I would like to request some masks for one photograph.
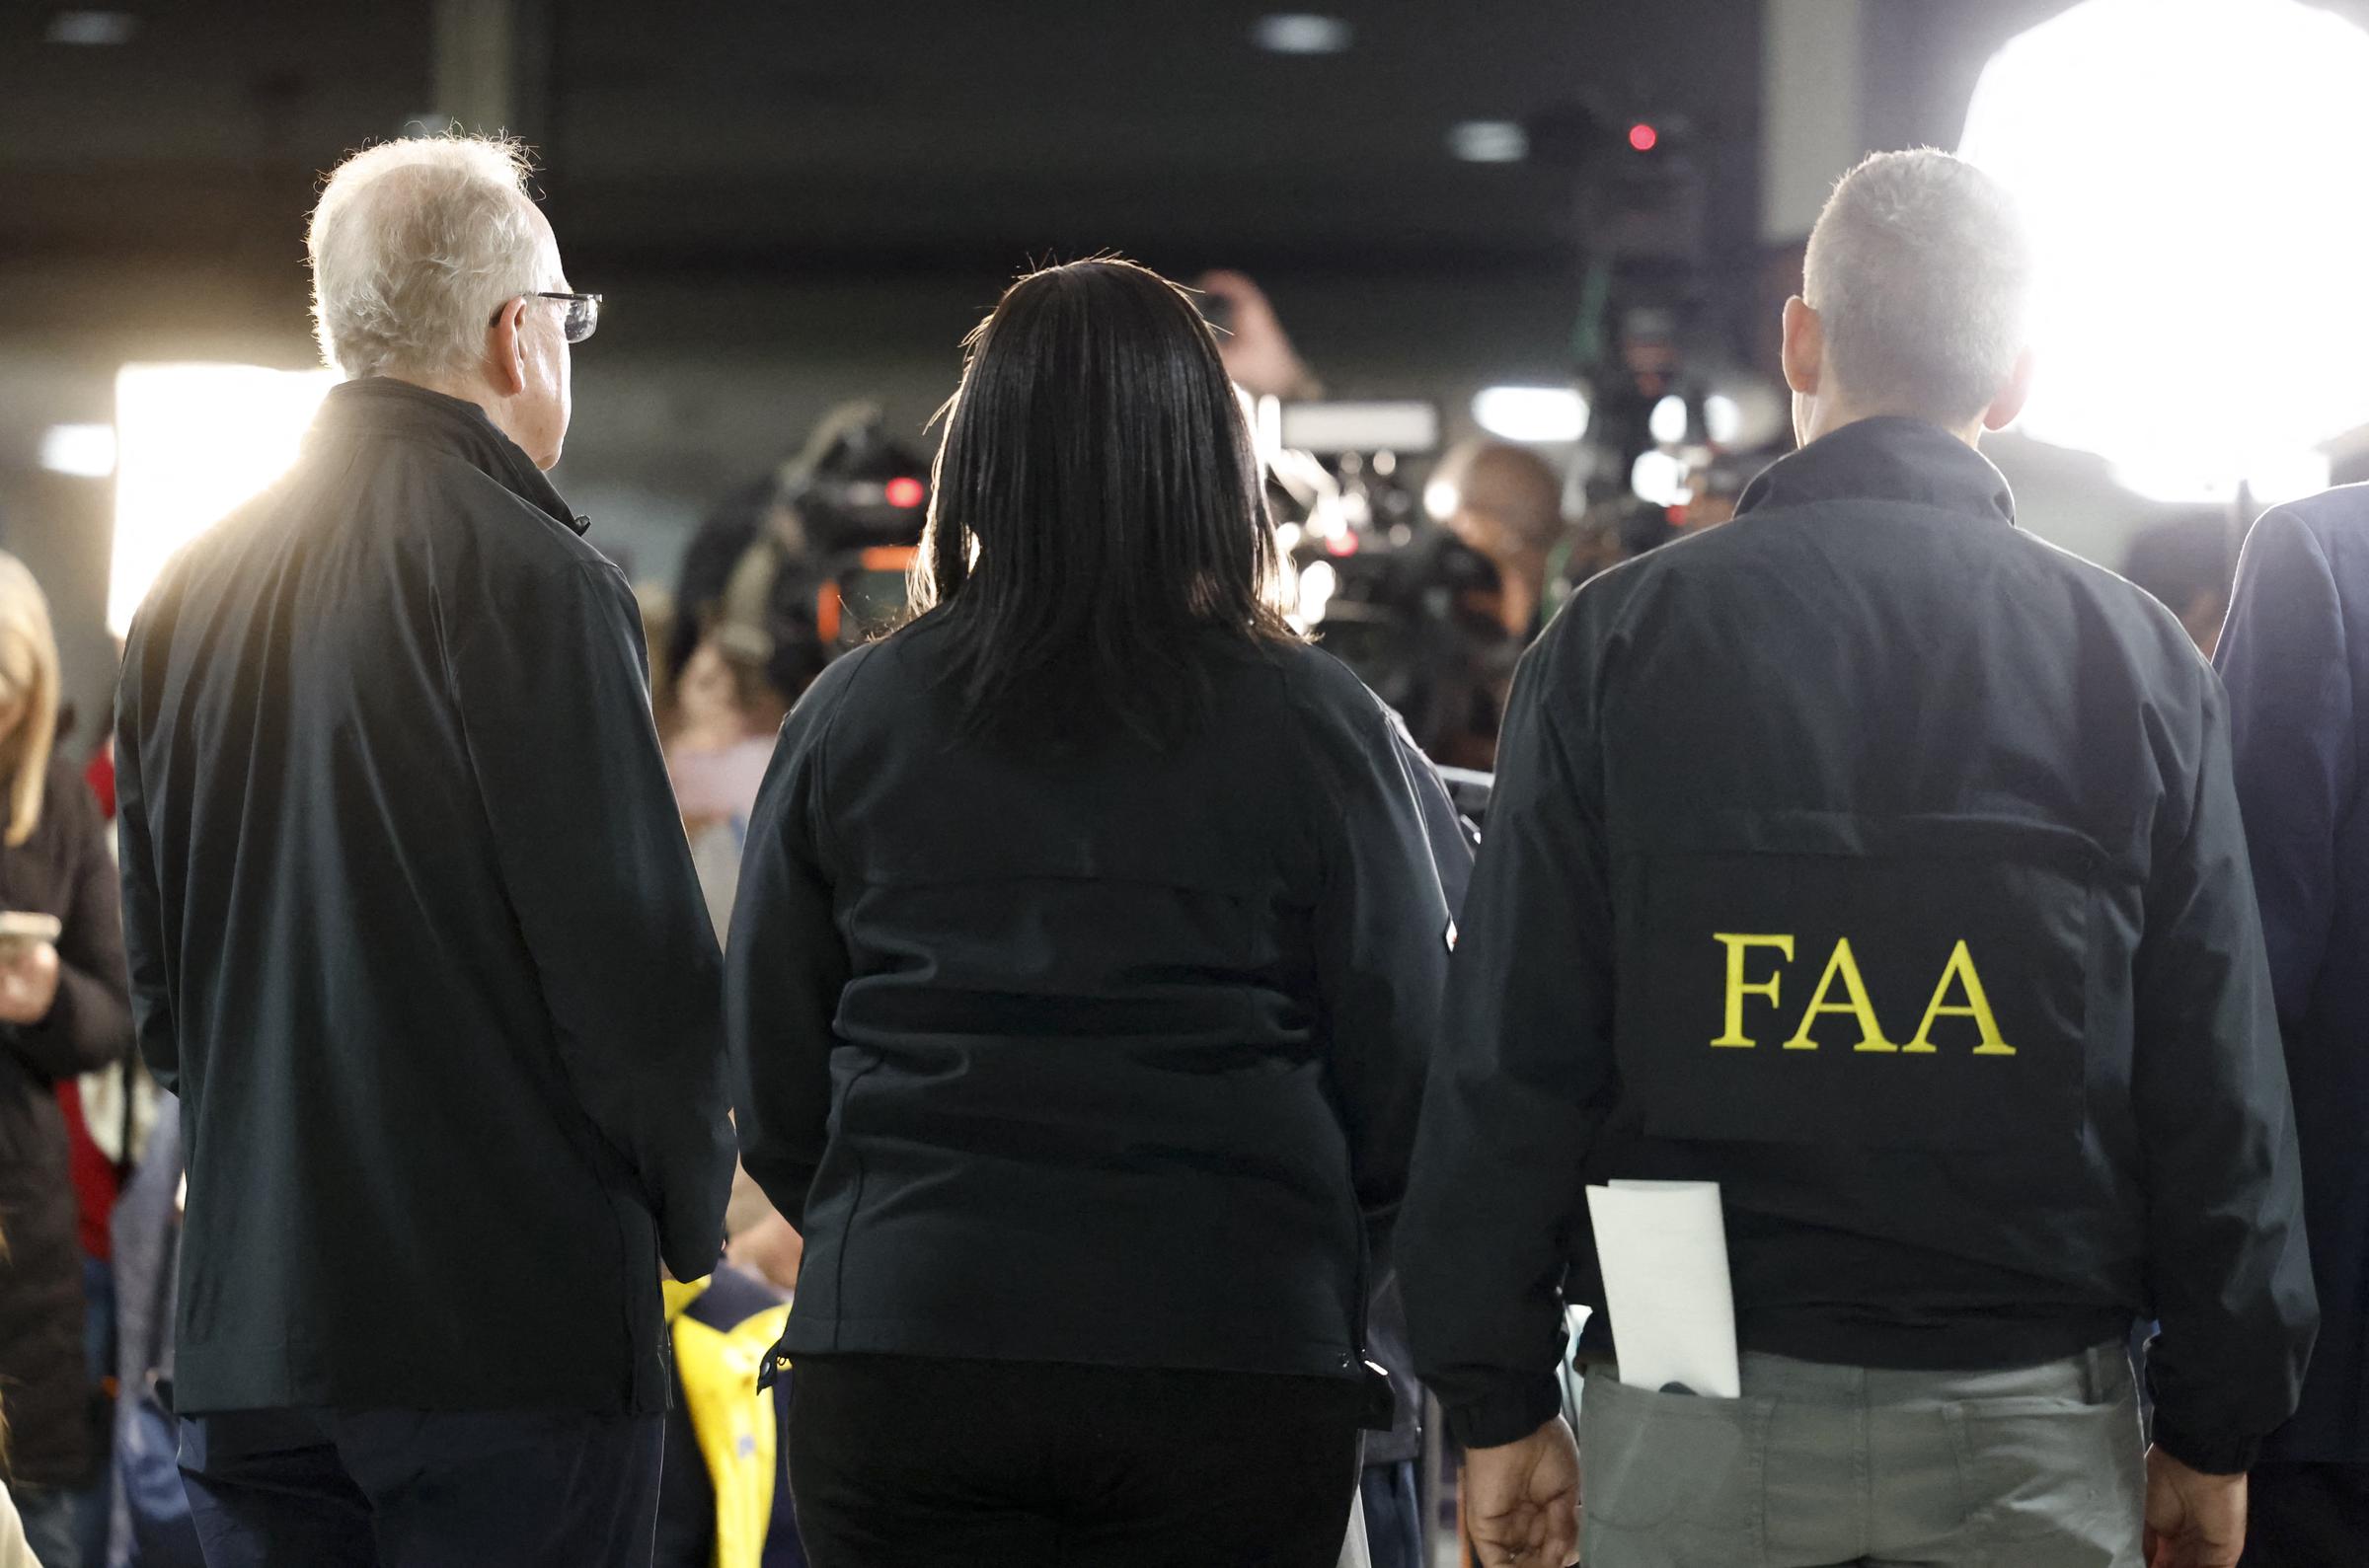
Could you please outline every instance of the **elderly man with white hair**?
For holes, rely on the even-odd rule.
[[[1487,836],[1471,886],[1403,1222],[1402,1269],[1416,1358],[1468,1456],[1464,1506],[1487,1565],[1567,1563],[1582,1528],[1588,1568],[1908,1563],[2050,1568],[2234,1564],[2243,1544],[2247,1467],[2294,1405],[2315,1323],[2289,1092],[2233,782],[2223,692],[2177,621],[2130,584],[2017,531],[2010,488],[1976,444],[2018,414],[2032,368],[2023,336],[2030,263],[2002,188],[1961,161],[1927,150],[1872,157],[1839,184],[1809,242],[1804,294],[1786,305],[1784,359],[1802,446],[1748,487],[1734,523],[1613,570],[1580,590],[1527,659],[1512,693]],[[1684,1377],[1652,1370],[1653,1333],[1612,1252],[1596,1247],[1588,1190],[1626,1178],[1718,1184],[1734,1313],[1735,1371],[1713,1349]],[[1565,1303],[1596,1309],[1576,1351],[1587,1367],[1577,1446],[1557,1410]],[[2145,1454],[2126,1338],[2154,1319],[2155,1451]]]
[[[181,1099],[190,1160],[175,1380],[187,1488],[210,1567],[649,1564],[668,1387],[660,1265],[688,1280],[716,1261],[730,1175],[718,955],[652,726],[636,600],[548,481],[569,426],[571,347],[592,334],[600,299],[572,291],[514,144],[456,137],[374,146],[334,173],[314,213],[310,241],[322,349],[348,379],[332,391],[292,474],[181,554],[140,610],[125,648],[117,732],[126,936],[141,1051]]]

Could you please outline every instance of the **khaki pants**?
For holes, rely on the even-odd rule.
[[[1823,1365],[1749,1353],[1741,1359],[1742,1399],[1714,1399],[1629,1388],[1599,1370],[1586,1377],[1581,1421],[1585,1568],[1824,1568],[1844,1564],[1916,1564],[1928,1568],[2140,1568],[2144,1470],[2135,1389],[2124,1348],[2116,1343],[2044,1367],[1986,1373],[1920,1373]]]

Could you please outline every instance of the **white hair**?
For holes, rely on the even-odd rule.
[[[531,167],[525,147],[511,139],[452,135],[387,142],[353,154],[332,174],[314,210],[308,237],[317,334],[326,361],[347,377],[393,374],[434,376],[465,372],[484,352],[489,320],[503,302],[518,295],[563,286],[525,187]]]
[[[1997,398],[2025,347],[2032,275],[2031,250],[2013,197],[1999,182],[1956,156],[1926,148],[1872,155],[1840,180],[1810,236],[1805,261],[1804,299],[1820,318],[1828,369],[1850,398],[1953,423],[1977,416]]]

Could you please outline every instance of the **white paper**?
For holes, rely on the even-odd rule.
[[[1343,1546],[1337,1560],[1337,1568],[1372,1568],[1372,1560],[1360,1490],[1351,1492],[1351,1512]]]
[[[1701,1396],[1730,1398],[1740,1397],[1733,1305],[1719,1189],[1717,1183],[1615,1180],[1608,1186],[1590,1186],[1587,1195],[1612,1327],[1620,1381],[1656,1391],[1675,1382]]]

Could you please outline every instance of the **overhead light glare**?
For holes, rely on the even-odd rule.
[[[40,466],[47,471],[80,478],[103,479],[115,474],[116,459],[115,431],[114,425],[101,423],[65,423],[49,426],[43,433],[39,453]]]
[[[2099,454],[2150,492],[2235,486],[2257,454],[2305,449],[2369,422],[2369,291],[2360,286],[2358,259],[2369,246],[2369,207],[2330,195],[2350,187],[2369,155],[2369,121],[2359,112],[2361,82],[2369,79],[2369,33],[2333,9],[2287,0],[2084,0],[2009,41],[1984,69],[1967,113],[1960,152],[2016,193],[2036,256],[2030,339],[2039,366],[2021,427],[2034,438]],[[2194,318],[2200,301],[2232,313],[2233,330],[2179,332],[2165,325]]]
[[[1513,121],[1493,120],[1474,120],[1457,123],[1448,131],[1447,142],[1452,155],[1463,161],[1481,163],[1515,163],[1525,160],[1529,151],[1529,137],[1523,126]]]
[[[1582,438],[1588,426],[1588,404],[1577,390],[1569,387],[1508,386],[1488,387],[1476,396],[1471,409],[1474,419],[1486,432],[1507,441],[1542,443],[1568,443]]]
[[[1258,46],[1270,52],[1291,55],[1321,55],[1342,53],[1349,48],[1355,32],[1347,20],[1320,14],[1286,13],[1263,16],[1253,27],[1253,37]]]
[[[279,478],[293,463],[318,406],[338,377],[331,371],[289,372],[247,364],[124,364],[116,378],[117,462],[115,524],[108,612],[110,629],[121,635],[168,559],[178,550]]]

